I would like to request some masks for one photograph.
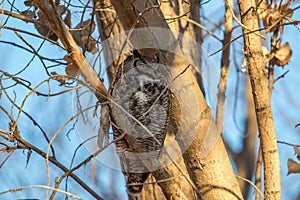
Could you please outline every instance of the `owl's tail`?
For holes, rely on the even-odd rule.
[[[137,196],[141,194],[143,187],[144,182],[145,182],[148,177],[150,173],[148,172],[144,173],[128,173],[126,174],[127,182],[127,190],[130,195]]]

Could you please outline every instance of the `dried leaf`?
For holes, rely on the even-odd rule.
[[[55,33],[54,33],[49,29],[49,25],[48,21],[46,17],[43,13],[43,12],[39,10],[37,14],[38,14],[38,19],[36,23],[35,24],[34,23],[35,27],[40,34],[52,40],[57,41],[58,39],[58,38]]]
[[[56,75],[58,76],[53,77],[53,80],[55,80],[59,82],[60,83],[59,86],[61,86],[65,84],[67,80],[68,79],[64,76],[62,76],[58,74],[55,72],[51,72],[51,75],[54,75],[52,76]]]
[[[265,46],[262,46],[262,54],[263,52],[264,61],[265,63],[269,61],[273,58],[273,56],[268,50]]]
[[[88,20],[80,22],[80,23],[76,25],[75,29],[78,29],[75,31],[81,31],[83,35],[87,35],[94,32],[95,28],[95,24],[92,20],[91,22],[91,19],[88,19]]]
[[[291,159],[288,159],[288,164],[287,162],[288,169],[288,173],[287,175],[294,173],[300,173],[300,164]]]
[[[260,3],[258,7],[258,11],[259,17],[260,19],[264,19],[268,13],[268,10],[270,7],[267,2],[268,1],[263,1],[265,0],[261,1],[260,2]]]
[[[43,21],[44,23],[48,22],[48,19],[47,18],[41,10],[40,10],[37,12],[39,20]]]
[[[287,65],[290,60],[290,59],[292,55],[292,49],[291,51],[290,46],[288,42],[287,42],[276,51],[275,52],[274,56],[275,58],[275,64],[279,66],[283,66]]]
[[[293,10],[289,8],[289,4],[287,2],[286,4],[282,4],[279,10],[280,13],[282,17],[281,22],[280,20],[279,24],[284,24],[286,20],[291,20],[291,19],[293,15]],[[282,33],[283,31],[284,26],[280,26],[279,28]]]
[[[293,10],[289,8],[289,4],[282,4],[279,9],[279,11],[282,15],[283,16],[285,17],[283,18],[290,19],[293,15]]]
[[[32,151],[30,148],[27,153],[26,165],[25,168],[27,167],[32,153]]]
[[[57,7],[60,3],[60,0],[55,0],[55,4]]]
[[[32,0],[26,0],[25,2],[24,0],[24,5],[29,7],[33,6],[33,4]]]
[[[35,27],[40,34],[44,36],[47,36],[49,32],[49,28],[45,25],[41,23],[35,23]],[[41,20],[38,20],[38,22],[41,22]]]
[[[283,26],[278,26],[276,25],[283,24],[284,24],[286,20],[291,18],[293,14],[293,10],[289,8],[289,4],[282,4],[279,8],[279,9],[272,8],[265,3],[261,3],[261,5],[259,9],[259,17],[262,19],[264,27],[267,28],[266,31],[266,33],[273,32],[279,29],[281,30],[279,31],[283,31]]]
[[[56,10],[59,16],[61,16],[66,12],[67,8],[65,6],[61,5],[57,6],[57,9]]]
[[[100,127],[99,126],[98,139],[98,148],[101,149],[108,145],[109,143],[109,136],[104,134],[103,131],[104,130]]]
[[[36,16],[34,12],[30,10],[23,10],[25,11],[21,11],[20,14],[26,17],[31,18],[31,19],[36,18]]]
[[[57,7],[57,11],[58,15],[62,18],[65,23],[70,29],[71,26],[71,15],[70,10],[65,7],[66,6],[60,5],[58,6]],[[66,14],[66,17],[63,19],[63,14]]]
[[[63,20],[68,27],[71,28],[71,11],[70,13],[69,9],[67,9],[67,13],[65,19]]]
[[[38,17],[38,19],[36,23],[35,22],[35,27],[41,35],[42,35],[49,38],[50,39],[56,41],[58,40],[58,38],[54,32],[53,33],[49,27],[49,22],[47,18],[40,9],[37,13]],[[71,16],[70,12],[65,6],[61,5],[57,6],[57,11],[58,15],[62,18],[62,16],[65,12],[66,13],[66,17],[62,20],[66,23],[66,25],[70,27],[71,25]]]
[[[277,11],[273,9],[274,10],[270,10],[268,14],[263,19],[263,23],[264,27],[268,28],[269,27],[274,26],[270,29],[268,29],[267,28],[266,33],[273,32],[279,28],[276,25],[275,27],[276,21],[277,23],[280,17],[280,13]]]
[[[92,53],[96,53],[98,49],[97,48],[96,46],[97,42],[94,38],[91,37],[91,33],[95,30],[95,23],[89,19],[80,23],[72,30],[70,30],[71,33],[74,39],[79,46],[85,50]]]
[[[295,144],[294,146],[294,151],[296,156],[297,154],[297,159],[300,160],[300,150]]]
[[[105,147],[109,142],[109,130],[110,126],[109,115],[109,109],[108,105],[103,105],[101,108],[100,125],[98,133],[98,147],[101,148]]]
[[[54,41],[57,41],[58,39],[57,35],[48,28],[48,25],[47,25],[40,23],[35,23],[35,25],[34,23],[35,27],[40,34]],[[39,19],[38,21],[40,21]]]
[[[73,64],[73,62],[71,58],[67,55],[65,55],[63,59],[66,61],[67,61],[67,66],[65,70],[66,74],[70,76],[75,77],[79,74],[79,70],[77,66]]]
[[[98,48],[96,47],[97,43],[97,41],[93,38],[90,36],[91,37],[85,36],[87,37],[82,37],[80,43],[81,43],[81,47],[91,53],[94,54],[98,51]]]
[[[63,60],[65,60],[67,62],[72,62],[72,60],[70,56],[69,55],[65,55],[63,58]]]
[[[75,77],[79,74],[79,70],[78,67],[71,62],[72,63],[68,63],[66,68],[65,70],[66,74],[70,76]]]

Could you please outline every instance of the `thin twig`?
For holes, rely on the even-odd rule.
[[[277,141],[278,144],[282,144],[290,146],[295,146],[300,147],[300,145],[298,144],[294,144],[283,141]]]
[[[279,80],[282,78],[286,77],[284,76],[290,71],[288,70],[274,80],[273,84],[274,84]]]
[[[208,57],[210,57],[220,52],[226,48],[229,47],[227,46],[241,38],[243,38],[243,36],[253,33],[266,29],[264,28],[261,28],[251,31],[248,32],[238,36],[230,41],[230,42],[225,45],[221,46],[223,47],[214,52],[208,55]]]
[[[234,12],[231,7],[229,7],[230,13],[231,11],[232,16],[239,25],[241,26],[245,29],[249,31],[251,31],[251,29],[244,25],[236,16]],[[258,35],[260,37],[265,40],[267,39],[267,37],[259,33],[255,32],[254,34]],[[228,4],[228,0],[226,0],[227,5]]]
[[[49,42],[55,45],[56,45],[62,49],[66,50],[64,49],[66,48],[57,42],[41,35],[36,34],[32,32],[27,31],[13,27],[5,26],[0,25],[0,29],[6,29],[8,30],[20,32],[31,36],[37,38],[48,41]]]
[[[85,165],[86,165],[86,163],[90,162],[90,160],[98,155],[112,144],[119,141],[120,140],[126,135],[124,134],[122,134],[122,135],[117,138],[116,138],[105,146],[103,148],[99,149],[89,156],[84,160],[80,163],[68,171],[63,174],[56,182],[55,188],[58,188],[63,179],[68,176],[76,170]],[[55,191],[54,190],[50,197],[50,200],[52,200],[53,199],[55,195]]]
[[[40,23],[40,22],[31,18],[29,18],[23,15],[12,12],[10,11],[4,10],[2,11],[4,15],[7,15],[21,20],[26,22],[35,23]]]
[[[167,182],[181,177],[184,175],[179,175],[165,179],[156,181],[149,182],[139,183],[132,183],[126,185],[128,186],[138,186],[143,185],[156,184],[164,182]]]
[[[40,92],[35,89],[35,94],[39,96],[48,97],[46,98],[57,96],[79,89],[83,87],[82,85],[81,85],[66,89],[62,91],[54,93],[44,93]],[[10,78],[18,84],[19,84],[25,87],[29,90],[33,90],[33,88],[29,86],[22,82],[23,80],[8,73],[9,72],[2,71],[0,68],[0,72],[4,74],[6,76]],[[70,78],[69,76],[63,75],[58,75],[66,78]]]
[[[236,175],[236,177],[247,182],[248,183],[252,186],[253,186],[254,189],[259,193],[262,198],[264,198],[264,196],[260,189],[252,182],[249,180],[243,177]]]
[[[28,189],[39,188],[41,188],[49,190],[56,190],[54,191],[62,193],[72,198],[80,200],[83,199],[71,193],[58,189],[55,188],[42,185],[32,185],[30,186],[25,186],[18,188],[11,189],[1,192],[0,191],[0,195],[3,195],[7,193],[13,193],[21,191]]]

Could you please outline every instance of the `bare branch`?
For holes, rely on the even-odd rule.
[[[98,77],[94,71],[88,63],[79,49],[71,34],[65,26],[60,17],[56,11],[55,6],[52,0],[49,2],[45,0],[41,0],[39,1],[35,0],[35,2],[38,6],[41,11],[46,15],[50,22],[49,28],[58,36],[65,47],[67,51],[69,56],[80,71],[81,75],[83,76],[86,81],[88,85],[95,89],[95,94],[101,103],[102,102],[106,101],[107,91],[105,87]]]

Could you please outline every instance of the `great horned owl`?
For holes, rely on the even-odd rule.
[[[111,97],[111,112],[114,136],[117,152],[121,162],[122,170],[126,177],[127,183],[127,189],[130,194],[137,195],[142,191],[143,185],[148,176],[150,171],[157,170],[158,157],[164,142],[169,123],[171,103],[170,91],[168,87],[166,73],[163,72],[161,65],[157,64],[155,60],[145,57],[137,57],[133,56],[127,58],[121,66],[120,64],[116,77],[110,93]]]

